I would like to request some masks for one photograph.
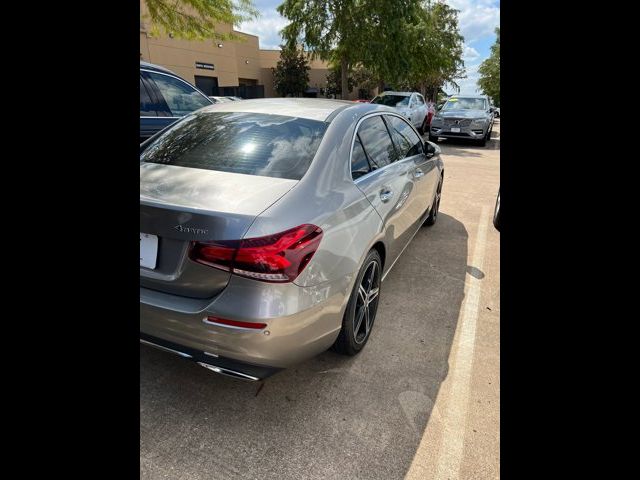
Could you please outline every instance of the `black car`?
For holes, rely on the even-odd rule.
[[[207,96],[192,85],[172,72],[162,67],[141,61],[140,66],[140,142],[142,142],[188,113],[214,103]]]

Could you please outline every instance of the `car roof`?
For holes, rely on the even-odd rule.
[[[340,100],[313,98],[262,98],[260,99],[247,99],[240,102],[229,102],[219,103],[203,109],[205,111],[236,112],[259,113],[288,116],[308,119],[320,121],[326,121],[337,111],[350,107],[357,107],[362,106],[366,108],[368,104],[363,104],[356,102]]]
[[[405,96],[409,96],[415,93],[420,93],[418,92],[404,92],[390,91],[386,91],[381,94],[382,95],[388,95]]]
[[[165,73],[169,73],[173,75],[177,75],[175,73],[168,69],[164,67],[146,62],[142,61],[140,61],[140,68],[143,68],[148,70],[157,71]]]

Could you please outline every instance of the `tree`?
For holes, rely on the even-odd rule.
[[[152,34],[163,34],[191,40],[216,39],[224,40],[231,39],[240,39],[238,35],[220,33],[215,29],[218,23],[237,25],[241,22],[257,18],[260,14],[253,5],[252,0],[145,0],[148,10],[148,15],[143,16],[150,19]]]
[[[490,55],[487,59],[483,61],[479,68],[480,77],[478,83],[483,93],[489,96],[493,99],[495,106],[500,107],[500,29],[498,26],[495,30],[497,37],[495,42],[492,46]]]
[[[314,58],[318,57],[323,60],[338,60],[341,68],[341,90],[343,98],[347,96],[348,86],[348,72],[350,56],[358,54],[359,46],[361,40],[358,34],[358,5],[365,2],[355,0],[284,0],[282,4],[277,7],[278,12],[290,22],[281,32],[288,46],[292,47],[300,43]]]
[[[420,22],[413,31],[414,40],[410,43],[413,61],[408,70],[405,83],[413,88],[420,90],[429,98],[436,102],[438,94],[445,83],[450,83],[457,88],[456,79],[464,78],[463,44],[464,38],[459,32],[458,21],[458,11],[443,3],[427,1],[424,6],[423,13],[420,17]]]
[[[342,93],[342,70],[340,65],[336,65],[331,67],[327,76],[327,83],[326,92],[325,92],[327,96],[334,95],[342,95],[341,99],[345,97]],[[352,92],[354,87],[354,80],[352,76],[348,74],[347,82],[347,86],[348,92]]]
[[[289,95],[298,96],[304,92],[308,85],[310,68],[304,51],[282,45],[280,57],[276,67],[272,69],[274,80],[274,86],[277,92],[281,96],[285,96]]]

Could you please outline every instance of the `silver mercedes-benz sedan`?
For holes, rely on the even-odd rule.
[[[140,156],[140,341],[188,358],[213,371],[243,379],[258,380],[330,348],[354,356],[365,346],[373,330],[384,278],[420,227],[436,223],[444,175],[439,146],[423,141],[413,126],[393,109],[379,105],[320,99],[280,98],[221,103],[193,112],[142,144]]]

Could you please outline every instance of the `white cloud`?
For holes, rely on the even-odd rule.
[[[465,46],[464,49],[463,54],[463,58],[465,62],[465,64],[468,62],[475,60],[480,56],[479,52],[474,48],[473,47]]]
[[[492,0],[447,0],[446,3],[458,10],[459,25],[461,33],[465,38],[467,44],[471,43],[486,36],[493,35],[495,27],[499,26],[500,22],[500,9],[499,2]]]
[[[262,11],[259,19],[249,22],[242,23],[237,29],[242,32],[259,36],[259,49],[279,49],[279,46],[282,41],[279,33],[281,29],[285,27],[288,23],[275,9],[271,11]]]
[[[479,78],[478,67],[479,69],[480,64],[473,65],[466,65],[466,78],[462,79],[458,79],[456,82],[460,88],[460,94],[479,94],[481,93],[477,85],[477,81]],[[449,94],[458,93],[452,85],[445,85],[444,90]]]

